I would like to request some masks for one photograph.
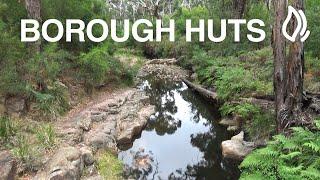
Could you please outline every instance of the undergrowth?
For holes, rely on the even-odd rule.
[[[253,140],[257,140],[261,138],[265,139],[269,139],[269,136],[274,133],[275,127],[274,114],[268,110],[264,110],[261,108],[255,105],[248,103],[240,103],[238,104],[226,103],[219,109],[223,117],[232,116],[236,116],[240,118],[241,118],[244,130],[248,133],[250,139]]]
[[[101,174],[104,179],[109,179],[118,180],[122,179],[122,175],[123,165],[121,161],[119,161],[115,155],[108,151],[102,153],[98,160],[97,165],[99,173]]]
[[[274,136],[272,141],[269,142],[267,147],[255,150],[255,151],[246,157],[240,166],[242,173],[240,178],[245,180],[250,179],[268,179],[272,180],[287,179],[293,180],[308,179],[313,180],[320,179],[320,122],[319,119],[316,123],[316,129],[312,130],[302,127],[291,127],[292,133],[288,138],[282,134]]]

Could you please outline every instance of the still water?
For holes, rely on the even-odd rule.
[[[156,113],[151,117],[147,126],[140,136],[129,147],[125,148],[119,153],[118,157],[125,165],[125,178],[136,179],[204,179],[210,180],[237,179],[239,175],[236,163],[224,161],[221,156],[220,143],[230,137],[225,128],[217,124],[218,117],[217,108],[195,93],[191,90],[182,82],[178,83],[159,81],[145,80],[139,87],[145,90],[151,98],[151,102],[156,106]]]

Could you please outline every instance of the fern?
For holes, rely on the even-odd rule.
[[[294,127],[293,130],[292,136],[286,137],[283,135],[277,135],[273,137],[273,140],[268,143],[267,147],[256,150],[246,157],[239,167],[242,170],[241,179],[250,179],[284,179],[293,180],[308,179],[313,180],[320,179],[320,134],[319,127],[315,132],[301,127]]]
[[[309,148],[313,151],[320,153],[320,148],[319,144],[317,144],[313,142],[307,142],[309,143],[304,143],[303,146]]]

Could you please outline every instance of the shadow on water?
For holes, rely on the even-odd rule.
[[[183,83],[175,83],[162,81],[146,80],[139,87],[145,90],[151,98],[151,102],[156,106],[156,113],[150,117],[149,123],[139,138],[134,141],[133,145],[126,150],[121,151],[118,156],[125,164],[125,170],[124,177],[136,179],[206,179],[210,180],[215,179],[237,179],[239,176],[238,164],[233,162],[227,162],[222,159],[220,146],[222,141],[231,138],[225,128],[218,125],[216,120],[220,117],[215,106],[193,92]]]

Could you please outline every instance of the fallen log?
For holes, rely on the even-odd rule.
[[[238,103],[250,103],[255,105],[265,110],[273,110],[274,108],[274,101],[265,100],[265,99],[249,98],[240,98],[240,102]]]
[[[183,79],[183,82],[190,88],[194,90],[200,94],[201,95],[210,100],[214,102],[217,102],[218,98],[217,93],[210,91],[204,88],[199,85],[194,84],[191,82],[185,79]]]

